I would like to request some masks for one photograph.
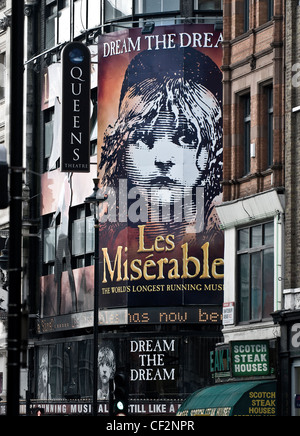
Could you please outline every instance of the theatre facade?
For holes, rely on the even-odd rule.
[[[42,236],[38,290],[38,317],[35,322],[30,354],[32,367],[29,385],[31,408],[42,407],[47,415],[88,415],[93,413],[94,356],[97,352],[97,395],[99,416],[109,414],[110,380],[122,370],[128,382],[128,413],[134,415],[175,415],[185,398],[196,390],[212,383],[209,354],[221,340],[224,269],[224,241],[215,207],[222,202],[223,157],[222,142],[222,57],[221,2],[212,2],[206,15],[198,2],[172,2],[172,10],[167,10],[165,21],[161,10],[147,16],[155,24],[149,33],[135,21],[124,28],[124,20],[132,21],[126,14],[118,24],[94,28],[74,42],[84,43],[87,52],[78,45],[64,45],[60,61],[45,63],[37,74],[41,88],[40,116],[44,132],[40,209]],[[96,213],[85,200],[92,192],[97,177],[97,198],[102,199]],[[194,19],[187,24],[181,15],[188,3]],[[85,112],[90,114],[90,141],[86,141]],[[81,96],[89,86],[90,104],[83,106]],[[98,339],[96,347],[94,330],[95,310],[98,318]],[[85,78],[83,66],[88,59],[91,77]],[[67,61],[70,73],[68,82],[63,72]],[[107,15],[113,2],[105,2]],[[199,24],[195,10],[204,18]],[[99,302],[95,308],[95,291]],[[69,85],[70,96],[65,91]]]

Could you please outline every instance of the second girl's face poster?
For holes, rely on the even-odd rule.
[[[102,194],[109,196],[101,207],[99,232],[101,267],[101,307],[135,306],[140,307],[222,304],[223,294],[223,234],[219,227],[215,206],[221,202],[223,160],[222,137],[222,34],[211,25],[176,25],[169,27],[157,27],[152,34],[142,34],[141,29],[130,29],[101,36],[99,42],[98,135],[98,169]]]

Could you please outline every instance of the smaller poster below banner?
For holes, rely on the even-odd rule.
[[[160,391],[175,395],[179,390],[180,377],[179,374],[180,370],[179,363],[179,342],[178,338],[169,338],[138,338],[129,340],[129,354],[131,364],[129,378],[132,392],[158,392]]]

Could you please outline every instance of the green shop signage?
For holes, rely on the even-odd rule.
[[[267,341],[238,341],[236,342],[231,342],[232,375],[235,377],[262,376],[268,376],[270,373],[269,342]]]

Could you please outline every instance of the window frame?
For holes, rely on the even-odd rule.
[[[250,1],[248,0],[244,0],[244,33],[247,33],[250,29]]]
[[[90,209],[88,205],[82,205],[71,209],[72,210],[70,214],[71,218],[70,226],[71,224],[71,234],[72,232],[71,241],[72,245],[71,250],[72,265],[73,269],[82,268],[93,264],[95,248],[94,218],[91,214]],[[83,248],[81,251],[75,251],[75,239],[74,234],[76,234],[76,225],[81,225],[83,224],[84,230],[83,234],[81,235]],[[87,231],[92,228],[92,232]]]
[[[242,101],[243,125],[243,176],[247,176],[251,171],[251,158],[250,154],[251,150],[251,95],[252,94],[248,93],[240,97]]]
[[[92,399],[93,375],[93,341],[91,338],[72,340],[67,338],[56,343],[51,343],[38,347],[35,360],[37,371],[37,376],[35,382],[37,398],[44,401],[51,400],[63,400],[80,397],[88,399]],[[41,370],[45,370],[47,374],[47,385],[46,394],[47,398],[38,398],[41,396],[40,387]]]
[[[267,0],[268,2],[267,16],[267,20],[269,21],[273,20],[274,14],[274,0]]]
[[[138,8],[137,6],[137,2],[141,1],[144,3],[145,3],[146,0],[133,0],[133,12],[137,15],[157,14],[162,14],[174,12],[179,12],[180,10],[180,5],[181,1],[179,0],[179,4],[178,8],[175,7],[171,9],[165,10],[164,9],[164,2],[167,0],[159,0],[160,2],[160,10],[150,11],[145,11],[146,8],[144,4],[143,3],[142,7],[142,11],[137,12]]]
[[[70,35],[70,39],[80,41],[84,39],[88,30],[98,27],[103,26],[103,33],[109,33],[120,29],[117,24],[127,27],[143,27],[144,23],[147,19],[151,19],[158,25],[171,25],[183,22],[177,18],[182,18],[183,0],[179,0],[179,7],[164,7],[164,1],[168,1],[172,4],[172,0],[160,0],[161,5],[160,10],[150,12],[146,12],[143,3],[140,11],[135,0],[131,0],[130,15],[121,14],[119,15],[112,12],[111,18],[107,14],[107,5],[103,1],[103,10],[98,8],[96,12],[96,16],[91,12],[94,0],[47,0],[45,6],[44,10],[46,22],[44,34],[44,49],[50,49],[65,42],[63,35],[67,31]],[[197,22],[204,22],[210,23],[222,19],[223,13],[223,0],[220,0],[221,9],[214,8],[203,8],[199,5],[198,0],[193,0],[190,5],[191,11],[194,15]],[[68,15],[70,31],[66,30],[65,19]],[[60,23],[64,9],[68,9],[64,15],[64,22]],[[83,1],[82,6],[75,3]],[[84,13],[82,15],[78,14],[81,9]],[[116,23],[116,26],[110,26],[110,23]],[[66,1],[71,2],[66,6]]]
[[[267,100],[267,159],[268,167],[272,167],[273,163],[274,153],[274,94],[273,85],[270,85],[265,88]]]
[[[223,0],[219,0],[221,4],[221,7],[217,9],[218,8],[205,8],[201,7],[201,4],[204,3],[211,3],[207,0],[202,1],[198,0],[194,0],[194,10],[197,11],[204,12],[204,13],[208,11],[219,11],[223,10]]]
[[[275,279],[274,281],[275,267],[274,263],[275,255],[275,238],[274,221],[266,221],[266,222],[255,224],[237,229],[237,247],[236,251],[237,277],[237,289],[236,293],[237,309],[237,324],[248,324],[260,322],[271,319],[271,314],[274,307],[274,297]],[[269,304],[272,304],[272,309],[269,315],[264,312],[267,305],[263,298],[268,295],[268,289],[265,288],[266,271],[264,267],[265,259],[264,255],[272,250],[273,270],[272,281],[273,285],[272,290],[272,298]],[[261,244],[256,245],[252,243],[252,237],[254,229],[257,229],[261,227]],[[246,231],[248,231],[248,247],[241,248],[240,241],[241,232]],[[266,226],[272,226],[272,243],[265,244],[266,238],[265,234]],[[260,266],[257,271],[261,274],[254,274],[253,267],[253,258],[258,255],[260,256]],[[243,256],[246,260],[248,256],[248,267],[247,274],[241,272],[241,267],[240,262]],[[247,312],[247,317],[242,314],[243,309],[242,304],[242,295],[246,289],[247,293],[247,304],[245,313]],[[260,281],[260,288],[255,290],[253,288],[253,283],[258,277]],[[243,289],[241,281],[247,275],[246,283],[247,287]],[[257,290],[259,292],[257,300],[260,304],[255,306],[254,299]],[[256,307],[261,308],[260,313],[254,314],[254,308]]]
[[[88,205],[80,205],[70,209],[69,220],[69,244],[70,248],[72,269],[83,268],[94,264],[95,235],[94,228],[94,218],[91,214],[90,209]],[[51,227],[53,214],[42,217],[44,222],[42,235],[43,249],[42,253],[43,263],[43,277],[54,273],[56,253],[60,229],[59,219],[60,215],[57,217],[55,225]],[[84,226],[83,245],[84,247],[83,251],[74,253],[74,229],[77,223],[84,222]],[[47,233],[55,243],[53,248],[46,252],[46,237]],[[46,258],[45,254],[49,252],[52,253],[54,249],[54,256]],[[63,259],[63,269],[65,272],[65,256]],[[87,230],[92,229],[92,232]]]
[[[0,73],[2,76],[2,81],[3,79],[2,85],[1,82],[0,84],[0,101],[3,100],[5,100],[6,94],[5,96],[6,82],[6,52],[1,52],[0,55],[0,63],[1,67],[0,69]]]

